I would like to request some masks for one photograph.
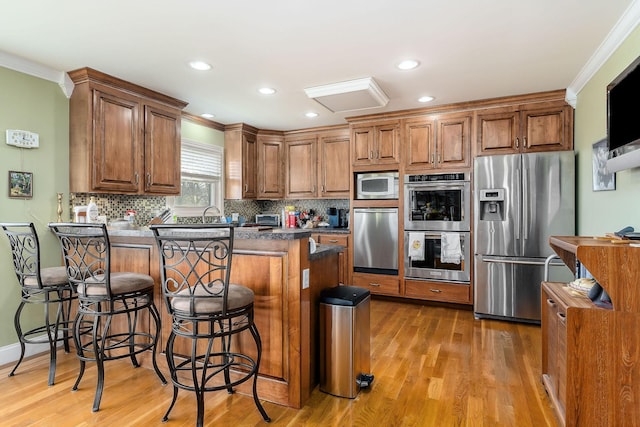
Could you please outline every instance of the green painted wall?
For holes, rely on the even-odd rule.
[[[582,235],[602,235],[603,233],[616,231],[628,225],[640,232],[640,199],[638,191],[640,187],[640,167],[616,173],[616,191],[592,191],[592,144],[606,136],[606,86],[622,71],[640,55],[640,26],[638,26],[592,78],[578,95],[575,116],[575,149],[577,153],[577,209],[578,213],[577,234]]]
[[[60,265],[61,255],[58,242],[48,230],[47,224],[57,219],[57,192],[64,193],[64,207],[68,206],[68,136],[69,132],[68,101],[59,86],[55,83],[0,67],[0,221],[6,222],[21,221],[34,222],[40,236],[42,253],[41,259],[44,266]],[[0,276],[3,280],[0,296],[0,347],[17,342],[17,338],[13,326],[13,316],[20,299],[20,290],[12,267],[10,249],[6,236],[1,232],[0,241]],[[33,199],[9,199],[8,194],[8,174],[9,170],[33,172]],[[21,149],[6,144],[6,129],[18,129],[31,131],[39,134],[40,149]],[[29,317],[42,319],[42,310],[31,311],[25,317],[27,321],[25,327],[35,326],[35,321],[29,321]]]
[[[207,143],[224,147],[224,132],[183,119],[181,123],[181,136],[182,138],[200,142]]]

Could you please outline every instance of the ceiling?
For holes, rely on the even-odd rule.
[[[112,0],[100,2],[93,0],[37,0],[19,1],[0,0],[0,52],[64,72],[87,66],[188,102],[185,111],[193,114],[212,113],[221,125],[243,122],[262,129],[287,130],[346,123],[346,117],[512,95],[569,88],[634,0],[325,0],[317,3],[298,0],[241,0],[231,1],[195,0]],[[372,76],[390,100],[386,106],[354,111],[334,113],[306,96],[304,88],[359,79]],[[420,67],[409,71],[398,70],[395,64],[406,58],[418,59]],[[197,59],[212,64],[210,71],[194,71],[187,63]],[[424,94],[436,97],[430,104],[419,104],[416,99]],[[278,91],[269,97],[256,91],[265,85]],[[305,114],[313,110],[320,115],[310,120]]]

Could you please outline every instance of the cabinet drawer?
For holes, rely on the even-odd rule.
[[[353,285],[369,289],[372,294],[399,296],[400,295],[399,286],[399,278],[395,276],[389,276],[373,274],[359,273],[354,273],[352,279]]]
[[[451,284],[438,282],[414,280],[405,280],[405,296],[409,297],[425,299],[437,301],[457,303],[470,304],[470,286],[461,284]]]
[[[348,235],[323,234],[317,235],[319,244],[335,245],[339,245],[347,247],[348,245]]]

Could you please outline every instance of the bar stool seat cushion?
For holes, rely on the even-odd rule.
[[[177,293],[171,301],[172,308],[179,312],[191,312],[191,299],[193,298],[194,314],[202,315],[220,313],[223,309],[222,284],[214,284],[209,287],[198,286],[194,291],[194,295],[190,297],[189,289],[185,289]],[[227,310],[233,310],[247,306],[254,302],[254,291],[245,286],[234,284],[229,284],[227,300]]]
[[[110,274],[111,294],[116,295],[141,291],[154,287],[154,281],[151,276],[139,273],[127,272],[115,272]],[[99,274],[92,277],[87,278],[84,283],[78,284],[78,293],[82,295],[93,296],[97,296],[106,295],[106,288],[103,283],[105,279],[103,274]],[[92,282],[101,286],[91,286]],[[85,295],[85,287],[87,288]]]
[[[59,266],[57,267],[50,267],[44,268],[40,270],[42,285],[46,287],[53,287],[68,284],[68,278],[66,272],[66,268],[63,266]],[[38,287],[38,283],[35,275],[30,277],[25,277],[24,282],[24,286],[29,287]]]

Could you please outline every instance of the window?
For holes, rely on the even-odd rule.
[[[167,202],[172,208],[175,215],[182,216],[200,216],[206,207],[214,205],[223,213],[223,147],[183,139],[181,150],[181,195],[169,198]]]

